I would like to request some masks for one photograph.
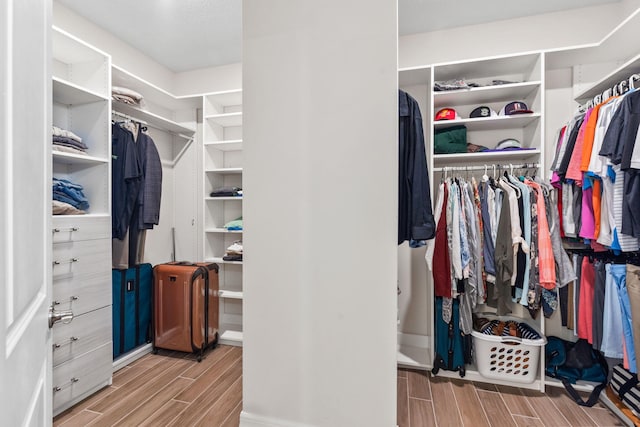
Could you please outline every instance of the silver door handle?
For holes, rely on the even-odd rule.
[[[69,310],[58,311],[53,309],[53,305],[49,309],[48,320],[49,328],[52,328],[54,324],[60,321],[66,324],[70,323],[74,317],[73,311]]]

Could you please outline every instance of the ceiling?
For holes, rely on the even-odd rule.
[[[55,0],[128,43],[163,65],[175,72],[241,62],[242,16],[242,0]],[[405,35],[464,26],[621,1],[617,0],[538,0],[534,1],[490,0],[398,0],[399,14],[399,35]]]

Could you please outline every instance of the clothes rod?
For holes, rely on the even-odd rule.
[[[485,165],[463,166],[441,167],[437,167],[433,168],[433,172],[458,171],[468,171],[487,170],[495,168],[506,169],[506,168],[519,169],[525,169],[538,168],[540,167],[539,163],[526,163],[524,164],[505,164]]]

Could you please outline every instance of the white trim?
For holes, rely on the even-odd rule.
[[[247,412],[243,410],[240,415],[240,427],[313,427],[312,425],[284,420],[279,418],[271,417],[261,416]]]
[[[31,326],[31,323],[39,312],[44,306],[44,302],[47,296],[45,291],[44,293],[42,288],[38,293],[36,298],[26,307],[21,316],[17,319],[7,328],[6,345],[6,352],[5,356],[8,360],[10,356],[28,327]]]
[[[12,151],[13,135],[13,66],[12,62],[13,54],[13,1],[7,2],[7,20],[5,33],[6,41],[6,58],[9,60],[5,67],[6,76],[4,84],[6,91],[4,96],[5,108],[5,123],[4,144],[7,150],[3,153],[5,161],[3,170],[5,172],[3,185],[6,191],[4,200],[8,201],[8,205],[5,209],[5,224],[3,224],[5,234],[4,249],[6,260],[5,266],[4,285],[6,290],[4,295],[5,321],[6,326],[11,325],[14,316],[13,303],[14,294],[13,289],[14,277],[13,266],[14,268],[13,251],[12,247],[14,232],[12,201],[13,201],[13,149]]]
[[[34,389],[34,393],[31,397],[28,407],[28,411],[26,415],[26,418],[23,423],[23,427],[34,425],[33,417],[36,412],[36,408],[39,401],[44,399],[42,396],[44,392],[44,384],[48,361],[46,358],[40,371],[39,379]]]
[[[140,358],[147,354],[152,352],[153,346],[150,342],[149,344],[144,345],[133,350],[118,358],[113,361],[113,373],[123,368],[127,365]]]

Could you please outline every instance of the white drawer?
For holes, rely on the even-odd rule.
[[[110,305],[75,317],[70,323],[66,324],[59,322],[53,326],[53,367],[82,355],[100,346],[112,341],[112,309]]]
[[[102,239],[83,242],[58,243],[54,245],[53,260],[61,263],[53,265],[53,301],[55,310],[72,310],[76,316],[112,304],[112,294],[110,239]]]
[[[95,216],[91,215],[85,216],[53,216],[52,221],[52,239],[53,243],[73,241],[79,241],[95,239],[111,238],[111,217],[106,215]]]
[[[109,342],[84,355],[80,356],[58,366],[53,369],[53,412],[56,413],[69,402],[73,400],[77,400],[85,394],[103,383],[109,382],[112,375],[112,343]]]

